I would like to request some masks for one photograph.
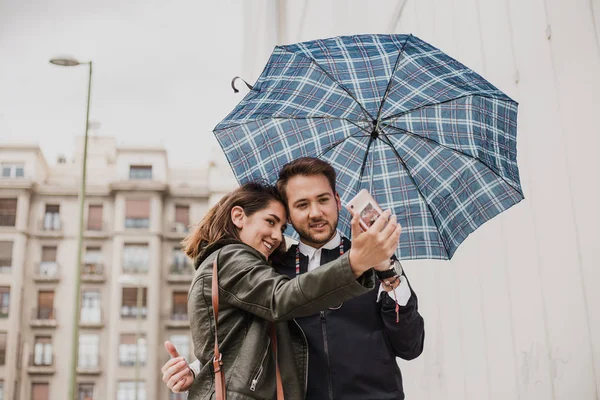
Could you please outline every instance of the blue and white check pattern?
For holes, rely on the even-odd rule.
[[[262,180],[274,183],[283,165],[299,157],[310,156],[318,157],[332,164],[338,173],[337,189],[344,204],[362,188],[368,189],[383,209],[393,209],[403,227],[398,253],[400,259],[450,259],[463,240],[480,225],[523,199],[516,160],[517,104],[511,99],[476,73],[432,46],[411,35],[359,35],[334,38],[276,47],[254,87],[230,114],[216,127],[214,132],[239,182]],[[341,211],[339,229],[349,237],[349,213]],[[375,140],[371,138],[374,131],[379,133]]]

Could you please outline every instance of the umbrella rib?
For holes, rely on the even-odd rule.
[[[420,190],[411,174],[406,164],[393,145],[386,136],[384,139],[384,135],[380,135],[379,138],[392,149],[393,152],[396,156],[405,169],[409,178],[413,184],[417,192],[426,206],[430,213],[433,221],[439,234],[445,249],[447,256],[448,254],[448,249],[447,245],[443,239],[440,228],[436,220],[433,212],[425,197]]]
[[[401,131],[400,132],[388,134],[389,133],[382,134],[383,136],[405,134],[410,136],[416,139],[421,139],[429,142],[434,144],[434,145],[442,147],[452,152],[465,157],[469,158],[478,162],[482,164],[491,172],[495,175],[499,177],[509,186],[514,190],[521,195],[523,195],[523,193],[512,185],[494,171],[484,162],[480,159],[452,148],[446,145],[442,144],[437,141],[427,137],[421,136],[406,130],[390,125],[385,126]]]
[[[219,130],[234,128],[253,122],[271,119],[292,119],[296,120],[309,119],[329,119],[334,120],[345,121],[351,124],[356,126],[362,130],[366,133],[370,135],[370,131],[364,128],[359,125],[354,121],[350,119],[324,116],[318,116],[296,117],[284,117],[271,116],[267,117],[254,119],[250,121],[242,122],[234,125],[230,125],[224,128],[220,128]]]
[[[359,133],[356,133],[354,134],[344,138],[333,144],[328,148],[318,155],[315,157],[319,158],[326,154],[326,153],[330,151],[342,143],[349,138],[356,136]]]
[[[513,100],[502,99],[494,96],[491,96],[478,93],[471,93],[443,101],[426,104],[421,106],[392,115],[388,117],[386,117],[381,121],[388,121],[392,119],[400,117],[404,115],[418,111],[425,108],[441,105],[458,100],[468,97],[473,96],[477,96],[492,99],[506,101],[508,102]]]
[[[404,52],[405,47],[408,41],[412,37],[411,33],[405,40],[401,48],[395,63],[394,67],[390,76],[390,79],[386,88],[386,90],[380,104],[376,120],[378,125],[385,102],[389,94],[392,84],[394,75],[397,71],[398,66],[401,58]]]
[[[345,92],[356,102],[363,112],[368,121],[372,121],[373,119],[369,113],[351,92],[343,85],[338,81],[326,70],[322,66],[316,62],[316,60],[303,54],[289,51],[285,46],[278,46],[285,51],[296,56],[304,58],[308,60],[313,64],[319,69],[335,83]]]

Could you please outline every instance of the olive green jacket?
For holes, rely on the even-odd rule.
[[[308,356],[306,340],[302,331],[292,318],[310,315],[372,290],[376,282],[372,269],[356,280],[350,267],[347,254],[328,264],[327,268],[320,268],[292,279],[275,272],[261,253],[239,241],[221,240],[205,249],[196,261],[197,270],[189,291],[188,310],[195,354],[203,366],[189,391],[189,400],[214,399],[214,375],[212,363],[214,348],[214,325],[211,298],[212,271],[213,261],[217,257],[219,286],[219,316],[218,337],[224,364],[228,400],[271,399],[276,397],[275,359],[268,330],[269,321],[276,321],[278,358],[286,400],[305,399]]]

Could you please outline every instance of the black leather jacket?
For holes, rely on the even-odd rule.
[[[306,395],[308,352],[305,337],[293,318],[314,314],[320,310],[373,290],[375,283],[374,274],[372,270],[355,280],[346,255],[327,266],[293,279],[275,272],[261,253],[238,241],[224,240],[211,245],[196,261],[197,270],[189,292],[188,307],[195,354],[203,366],[189,391],[188,400],[211,399],[214,395],[214,378],[212,363],[214,340],[214,328],[211,300],[212,262],[217,256],[220,300],[218,335],[223,356],[228,400],[271,399],[276,397],[275,363],[268,332],[268,321],[276,321],[279,362],[286,400],[304,399]]]

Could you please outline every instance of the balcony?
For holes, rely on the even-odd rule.
[[[79,326],[83,328],[104,328],[104,323],[102,317],[102,312],[100,308],[82,308],[81,310]]]
[[[56,372],[56,368],[54,362],[54,353],[45,353],[41,354],[34,354],[30,355],[28,366],[28,374],[48,375],[52,375]]]
[[[167,232],[165,234],[166,238],[171,239],[177,240],[181,240],[186,237],[190,230],[188,225],[180,222],[171,222],[168,226]]]
[[[122,305],[121,310],[121,318],[126,319],[135,319],[140,315],[142,319],[145,319],[147,315],[147,307],[144,306],[140,308],[140,312],[138,314],[138,308],[135,306]]]
[[[33,278],[35,282],[58,282],[60,279],[58,271],[60,266],[55,262],[39,262],[37,271],[34,274],[34,278]]]
[[[97,282],[102,282],[106,281],[106,277],[104,271],[104,265],[100,263],[86,263],[82,265],[81,278],[82,282],[92,283]]]
[[[169,319],[166,324],[168,328],[189,328],[189,323],[188,314],[180,311],[174,311],[169,315]]]
[[[58,238],[63,236],[63,232],[62,221],[58,216],[58,214],[46,214],[46,217],[40,221],[38,227],[39,227],[38,234],[39,236],[52,237]]]
[[[0,227],[15,227],[16,225],[16,214],[9,213],[7,214],[0,214]]]
[[[169,283],[190,283],[192,279],[194,274],[194,270],[190,264],[186,262],[181,263],[179,262],[171,265],[167,279]]]
[[[31,327],[42,328],[54,328],[57,326],[56,315],[56,310],[53,308],[34,308],[32,311],[32,317],[30,323]]]
[[[102,372],[100,366],[100,356],[96,354],[96,355],[86,358],[82,359],[81,354],[77,368],[77,374],[82,375],[100,375]]]

